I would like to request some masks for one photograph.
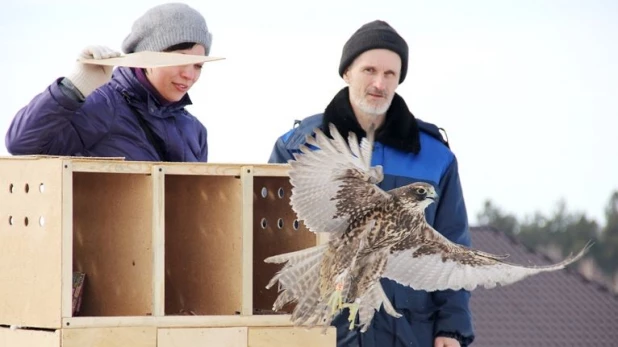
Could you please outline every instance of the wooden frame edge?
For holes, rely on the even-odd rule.
[[[72,305],[73,299],[73,173],[72,162],[69,160],[61,160],[62,180],[62,213],[61,260],[61,315],[62,319],[73,316],[73,309]]]
[[[290,327],[294,326],[291,320],[291,315],[272,314],[274,315],[240,315],[184,316],[164,316],[160,317],[148,316],[130,316],[108,317],[72,317],[63,319],[63,328],[67,329],[78,328],[113,327],[144,327],[155,326],[159,328],[184,327],[186,328],[191,327]]]
[[[253,315],[253,193],[253,167],[244,165],[241,169],[240,175],[242,190],[242,214],[241,218],[242,222],[242,298],[241,315]]]
[[[160,165],[154,165],[152,168],[153,203],[152,226],[152,241],[153,263],[152,296],[153,294],[152,309],[152,316],[165,316],[165,169]]]

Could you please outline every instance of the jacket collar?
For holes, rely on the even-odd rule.
[[[127,101],[138,107],[147,107],[150,114],[164,118],[168,116],[170,111],[181,109],[188,105],[193,104],[188,94],[187,94],[178,102],[162,104],[157,96],[150,91],[148,87],[138,80],[133,69],[126,67],[117,67],[114,71],[112,79],[117,83],[116,87],[124,97],[131,99]]]
[[[165,99],[152,84],[148,79],[145,72],[143,68],[132,68],[131,70],[133,74],[144,88],[147,90],[149,94],[154,96],[160,105],[166,106],[172,103]]]
[[[420,136],[417,121],[413,115],[409,110],[403,98],[396,93],[390,107],[387,112],[384,123],[377,129],[375,139],[378,142],[402,151],[418,154],[421,148],[420,143]],[[330,136],[328,127],[328,123],[333,123],[346,139],[349,132],[354,132],[359,139],[366,136],[366,132],[362,128],[358,122],[351,106],[349,96],[349,88],[345,87],[339,91],[326,108],[324,114],[321,128],[326,134]]]

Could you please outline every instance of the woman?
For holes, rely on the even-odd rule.
[[[202,64],[146,69],[101,66],[76,63],[75,69],[65,77],[59,78],[16,114],[6,135],[6,147],[11,154],[18,155],[38,154],[72,156],[123,157],[127,160],[144,161],[206,162],[208,153],[206,128],[199,120],[184,109],[191,101],[187,93],[200,77]],[[124,53],[144,51],[163,51],[199,55],[209,55],[211,46],[212,36],[202,15],[186,4],[172,3],[154,7],[136,20],[132,27],[132,32],[123,40],[122,49]],[[118,52],[102,46],[88,46],[83,51],[80,57],[100,59],[119,56]]]

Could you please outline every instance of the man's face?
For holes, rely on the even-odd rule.
[[[360,111],[370,116],[375,117],[385,114],[389,107],[399,83],[400,73],[402,63],[399,55],[392,51],[384,49],[374,49],[365,52],[358,56],[350,66],[344,75],[344,80],[349,84],[350,99],[352,106],[358,111]]]

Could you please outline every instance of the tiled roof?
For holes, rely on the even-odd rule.
[[[508,286],[490,289],[478,288],[472,292],[471,306],[476,334],[476,338],[471,347],[484,347],[589,346],[618,346],[618,296],[596,283],[589,281],[574,269],[568,268],[556,272],[540,274]],[[488,227],[471,227],[473,248],[499,254],[510,254],[509,261],[521,264],[543,265],[553,263],[547,257],[532,251],[505,234]]]

